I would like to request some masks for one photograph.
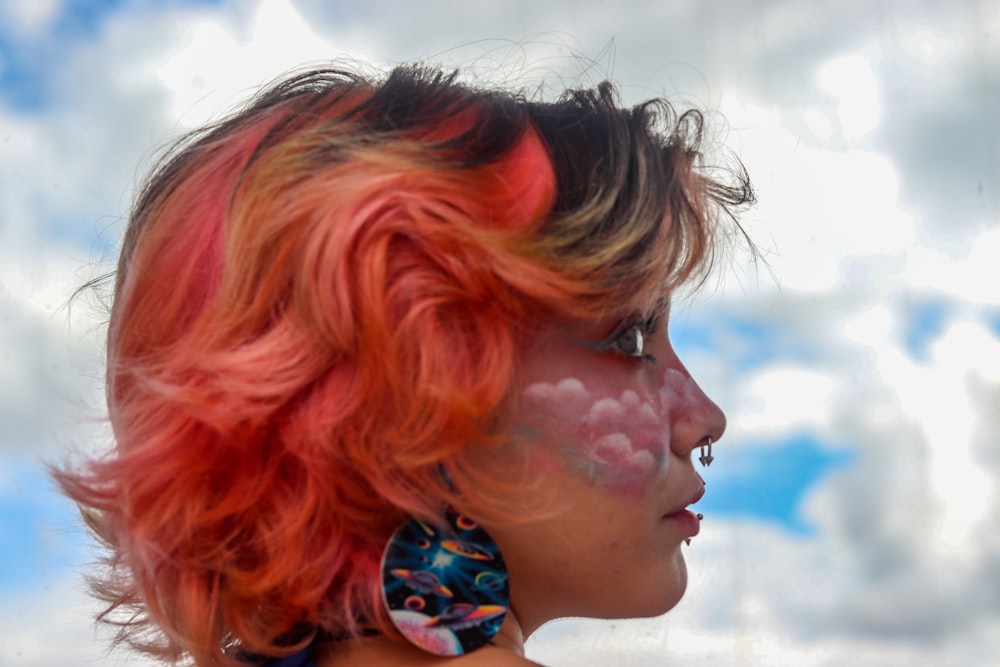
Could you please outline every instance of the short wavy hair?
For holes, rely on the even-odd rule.
[[[702,115],[693,110],[679,115],[662,99],[622,109],[611,84],[567,92],[555,102],[531,101],[519,94],[464,85],[452,74],[410,65],[377,80],[338,70],[308,71],[272,86],[230,118],[185,137],[166,155],[144,185],[131,214],[116,272],[107,346],[107,402],[116,446],[108,454],[55,474],[107,548],[107,569],[93,579],[96,593],[109,604],[101,619],[120,625],[119,640],[162,658],[206,665],[252,664],[252,655],[286,655],[302,647],[315,631],[355,634],[362,623],[396,635],[380,603],[379,558],[388,536],[409,515],[435,520],[449,501],[488,515],[513,484],[476,468],[477,455],[503,441],[503,414],[532,338],[552,323],[582,321],[644,308],[708,269],[721,227],[735,222],[731,212],[754,197],[742,165],[721,173],[701,166]]]

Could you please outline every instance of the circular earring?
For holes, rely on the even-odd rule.
[[[447,526],[441,530],[419,519],[411,519],[401,526],[389,540],[383,553],[381,567],[383,601],[395,626],[407,640],[423,650],[442,656],[455,656],[473,651],[491,642],[501,626],[509,608],[509,582],[505,563],[498,547],[486,531],[474,521],[450,510],[446,515]]]

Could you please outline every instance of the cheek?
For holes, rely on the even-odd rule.
[[[595,483],[623,492],[640,494],[654,481],[665,475],[670,445],[670,430],[661,396],[642,396],[631,388],[619,391],[599,390],[576,378],[568,377],[556,383],[537,382],[527,387],[522,395],[521,408],[522,421],[529,437],[540,444],[553,446],[556,452]]]

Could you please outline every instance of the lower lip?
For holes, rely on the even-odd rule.
[[[690,537],[696,536],[699,532],[700,528],[700,521],[694,513],[688,510],[683,510],[664,516],[664,520],[678,526],[682,531],[685,536]]]

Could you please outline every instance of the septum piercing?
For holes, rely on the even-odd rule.
[[[710,465],[714,459],[712,455],[712,437],[706,437],[707,445],[700,446],[701,453],[698,461],[705,467],[711,466]],[[707,453],[705,452],[707,447]]]

